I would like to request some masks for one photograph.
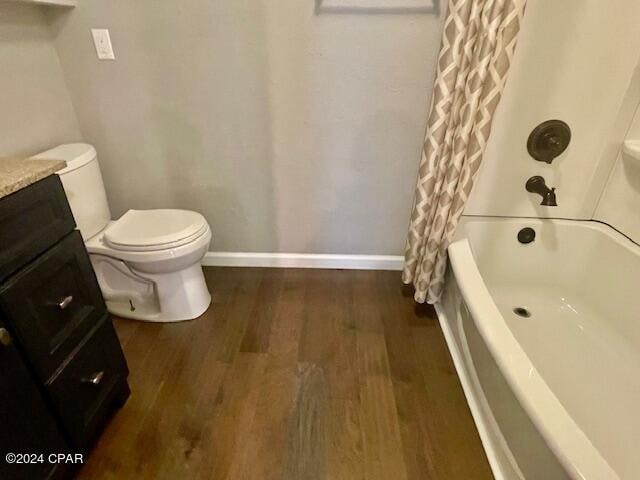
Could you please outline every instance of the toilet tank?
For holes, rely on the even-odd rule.
[[[103,181],[97,158],[96,150],[90,144],[77,143],[61,145],[32,157],[36,159],[58,159],[65,160],[67,164],[65,168],[57,172],[61,180],[75,220],[84,240],[89,239],[104,229],[111,219],[111,214],[106,195]]]

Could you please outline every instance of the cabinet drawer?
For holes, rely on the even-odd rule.
[[[75,228],[75,222],[58,175],[52,175],[36,183],[12,194],[0,200],[0,246],[0,281],[2,280],[56,243]]]
[[[52,248],[16,274],[0,288],[0,309],[6,320],[10,324],[41,379],[44,383],[48,379],[107,311],[79,231],[74,231]]]
[[[73,446],[77,448],[84,448],[88,445],[107,416],[114,401],[122,402],[129,393],[127,382],[128,369],[116,334],[110,319],[106,315],[101,322],[100,326],[85,339],[66,366],[47,386],[48,391],[61,422]]]

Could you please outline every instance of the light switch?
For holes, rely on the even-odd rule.
[[[107,60],[114,60],[115,57],[110,38],[108,29],[91,29],[91,30],[98,59]]]

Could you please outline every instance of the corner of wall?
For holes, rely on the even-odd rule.
[[[61,143],[79,140],[81,136],[78,121],[63,74],[60,62],[49,33],[42,6],[16,2],[2,2],[0,20],[0,59],[2,59],[0,82],[0,89],[5,92],[0,119],[0,130],[4,133],[0,139],[0,154],[7,155],[28,156]]]
[[[619,137],[615,136],[611,141],[615,141],[616,158],[610,167],[606,184],[602,190],[592,219],[608,224],[630,238],[637,243],[640,243],[640,217],[638,213],[640,209],[640,165],[632,165],[633,160],[626,157],[622,152],[622,143],[626,140],[640,138],[640,61],[639,61],[621,107],[617,122],[624,126],[624,134]]]

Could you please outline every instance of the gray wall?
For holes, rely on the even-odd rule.
[[[60,64],[41,7],[10,2],[0,2],[0,156],[27,155],[39,152],[59,143],[77,140],[81,138],[79,127],[64,80]]]
[[[212,225],[214,238],[211,250],[373,254],[400,254],[403,249],[440,34],[441,19],[432,15],[314,15],[314,0],[284,0],[277,2],[254,0],[176,2],[165,0],[81,0],[78,7],[69,11],[49,10],[51,28],[85,139],[97,147],[114,216],[132,208],[183,208],[201,211]],[[110,28],[117,61],[97,61],[91,39],[90,28]]]

